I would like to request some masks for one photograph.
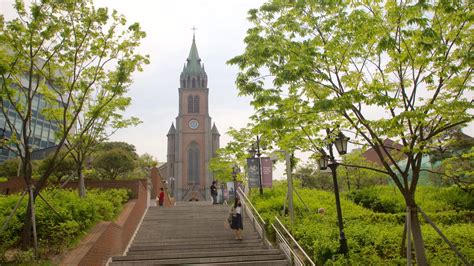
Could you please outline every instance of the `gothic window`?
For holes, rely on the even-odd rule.
[[[194,113],[193,106],[193,96],[189,95],[188,98],[188,113]]]
[[[185,79],[181,80],[181,87],[184,88],[185,86],[185,80],[183,80]]]
[[[199,107],[200,102],[199,104],[199,98],[200,97],[196,96],[194,98],[194,106],[193,110],[194,108],[194,113],[199,113],[200,108]]]
[[[202,83],[201,86],[203,89],[205,86],[205,79],[202,79],[201,82]]]
[[[188,75],[186,84],[189,88],[190,82],[190,78]]]
[[[200,159],[199,152],[199,147],[197,143],[196,142],[192,142],[189,147],[188,152],[188,184],[192,184],[195,185],[200,183],[199,176],[199,163]]]
[[[194,77],[192,80],[192,88],[195,88],[196,86],[196,81]]]

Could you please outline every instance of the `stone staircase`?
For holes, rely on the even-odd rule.
[[[109,265],[150,265],[183,264],[232,265],[289,265],[285,257],[279,249],[267,248],[262,241],[248,218],[244,218],[243,240],[235,240],[233,230],[224,227],[230,206],[214,205],[190,202],[169,208],[149,207],[142,223],[126,255],[127,256],[113,257]]]

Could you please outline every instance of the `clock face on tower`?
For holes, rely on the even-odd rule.
[[[191,129],[197,129],[199,125],[198,121],[194,119],[193,119],[189,121],[189,124],[188,124]]]

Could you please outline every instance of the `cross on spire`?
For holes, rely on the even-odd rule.
[[[197,29],[194,25],[191,29],[193,32],[193,38],[194,40],[195,32]]]

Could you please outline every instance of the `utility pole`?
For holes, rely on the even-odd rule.
[[[292,177],[291,164],[290,155],[287,150],[286,152],[285,150],[286,168],[287,175],[288,191],[288,199],[289,203],[288,204],[290,216],[291,225],[295,224],[294,223],[294,214],[293,195],[293,190]]]

